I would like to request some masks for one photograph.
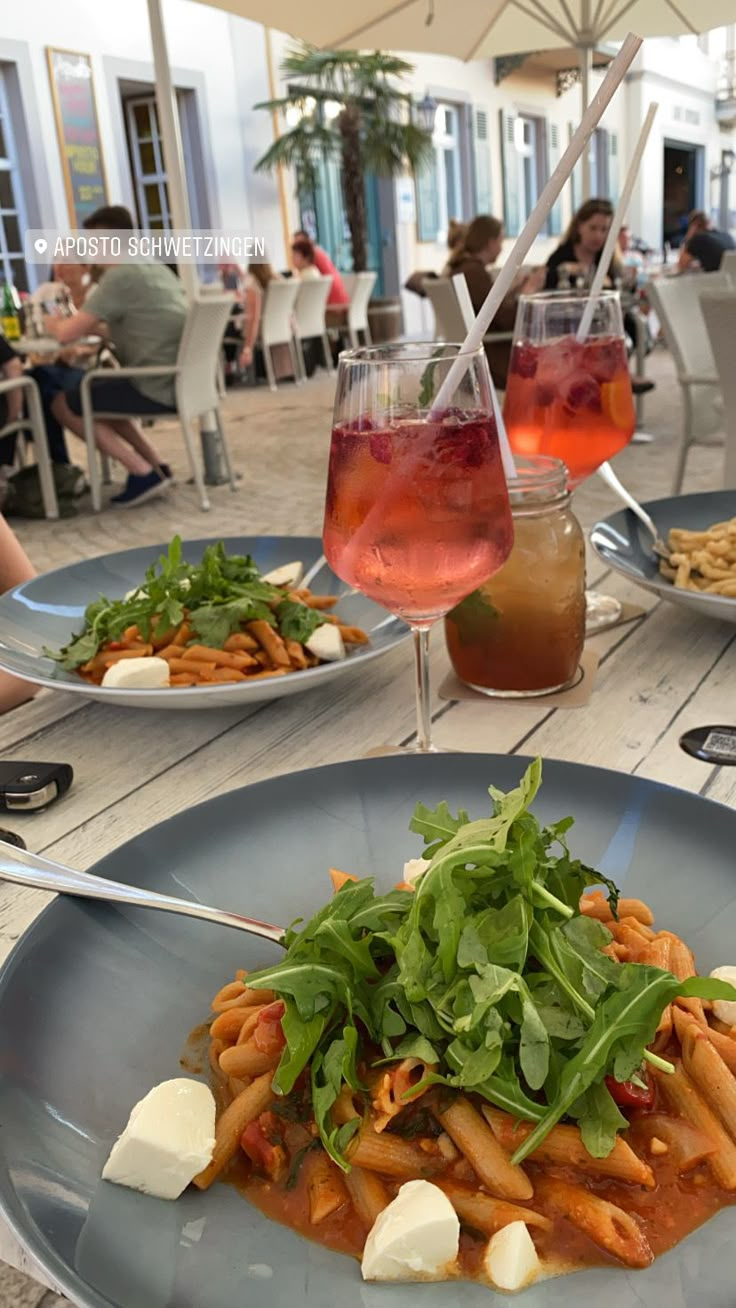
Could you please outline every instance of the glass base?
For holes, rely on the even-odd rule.
[[[623,612],[623,606],[616,598],[594,591],[586,591],[586,635],[591,635],[604,630],[617,624],[621,619]]]
[[[581,673],[579,667],[574,676],[565,682],[558,685],[540,689],[525,690],[497,689],[466,682],[469,687],[475,691],[488,697],[513,700],[539,698],[569,689],[579,681]]]

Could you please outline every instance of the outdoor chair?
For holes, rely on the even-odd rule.
[[[661,324],[665,342],[672,356],[683,399],[683,430],[673,486],[673,494],[679,494],[682,487],[689,449],[697,436],[716,429],[720,415],[717,404],[720,382],[701,306],[700,294],[727,290],[733,284],[727,273],[720,271],[712,273],[690,273],[653,279],[647,283],[647,296]]]
[[[735,279],[736,279],[736,250],[726,250],[723,255],[719,271],[726,274]]]
[[[272,350],[278,346],[287,346],[294,379],[298,383],[301,378],[299,362],[294,342],[294,310],[301,283],[294,277],[282,281],[273,280],[268,283],[263,300],[259,336],[268,383],[272,391],[277,390],[277,383],[274,367]]]
[[[733,343],[736,338],[736,290],[708,290],[701,295],[700,304],[708,334],[724,399],[724,420],[726,430],[724,468],[724,486],[728,489],[736,489],[736,369],[734,365]]]
[[[232,491],[237,489],[219,409],[218,366],[222,339],[233,301],[232,294],[208,295],[190,302],[175,364],[115,369],[114,377],[127,377],[133,381],[147,377],[173,377],[175,381],[175,407],[165,413],[150,416],[156,421],[159,417],[178,415],[193,476],[202,510],[206,512],[210,508],[201,465],[197,457],[193,437],[194,420],[211,413],[221,442],[224,461]],[[93,511],[99,512],[102,508],[100,465],[94,434],[94,418],[133,418],[142,416],[95,408],[92,386],[95,379],[110,378],[110,370],[94,368],[86,373],[81,384],[82,415],[88,455],[90,492]]]
[[[377,273],[373,271],[364,271],[354,275],[355,279],[349,291],[350,297],[347,313],[346,330],[350,343],[351,349],[357,349],[361,344],[359,334],[363,335],[363,345],[372,346],[372,339],[368,319],[368,307],[371,295],[377,279]]]
[[[424,287],[435,316],[435,340],[458,344],[464,340],[468,329],[458,296],[456,283],[464,279],[464,274],[460,273],[450,279],[445,277],[424,279]],[[485,334],[484,341],[493,343],[511,340],[514,334],[510,332],[489,332]]]
[[[58,519],[59,515],[57,495],[54,481],[40,394],[36,382],[29,376],[24,375],[17,377],[0,380],[0,395],[20,390],[25,394],[27,402],[27,417],[22,413],[18,420],[0,427],[0,437],[29,432],[32,436],[45,515],[47,519]]]
[[[294,310],[294,340],[302,379],[306,378],[306,372],[302,341],[317,338],[321,341],[325,367],[329,373],[333,373],[332,357],[326,322],[326,306],[333,278],[329,276],[322,276],[318,279],[308,279],[299,283]]]

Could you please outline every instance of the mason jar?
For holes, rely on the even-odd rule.
[[[493,696],[522,697],[543,695],[568,687],[576,678],[585,638],[585,549],[582,529],[570,507],[566,468],[561,460],[543,455],[516,459],[517,477],[508,483],[514,526],[514,542],[511,554],[498,572],[446,615],[445,626],[447,647],[454,670],[460,679],[475,690]]]

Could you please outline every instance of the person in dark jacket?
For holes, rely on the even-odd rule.
[[[474,311],[479,311],[492,285],[492,280],[488,269],[497,259],[501,251],[503,240],[503,225],[499,219],[489,215],[479,215],[471,221],[460,245],[453,251],[443,272],[446,277],[461,273],[465,276]],[[514,325],[519,294],[532,294],[542,288],[545,270],[539,269],[527,274],[504,298],[489,327],[489,332],[512,332]],[[498,389],[505,389],[511,348],[511,339],[505,341],[487,342],[485,348],[494,382]]]
[[[599,262],[613,217],[614,209],[610,201],[602,198],[591,198],[583,203],[574,215],[561,243],[548,259],[545,286],[548,291],[558,289],[561,269],[566,270],[573,285],[577,277],[591,278]],[[621,274],[622,270],[615,257],[609,269],[609,277],[614,282]]]
[[[705,212],[701,210],[695,210],[689,215],[687,231],[678,261],[679,271],[698,267],[702,272],[712,272],[719,270],[725,252],[736,248],[734,241],[730,234],[714,228]]]

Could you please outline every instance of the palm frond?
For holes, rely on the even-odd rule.
[[[433,150],[431,138],[428,133],[415,124],[399,122],[384,117],[369,120],[363,119],[362,149],[365,168],[385,177],[399,174],[408,166],[414,171],[430,160]]]
[[[322,124],[315,118],[303,118],[297,125],[273,141],[269,147],[254,165],[254,172],[270,172],[281,166],[295,169],[299,186],[309,191],[319,187],[319,164],[321,160],[338,158],[340,153],[340,142],[336,133]]]

